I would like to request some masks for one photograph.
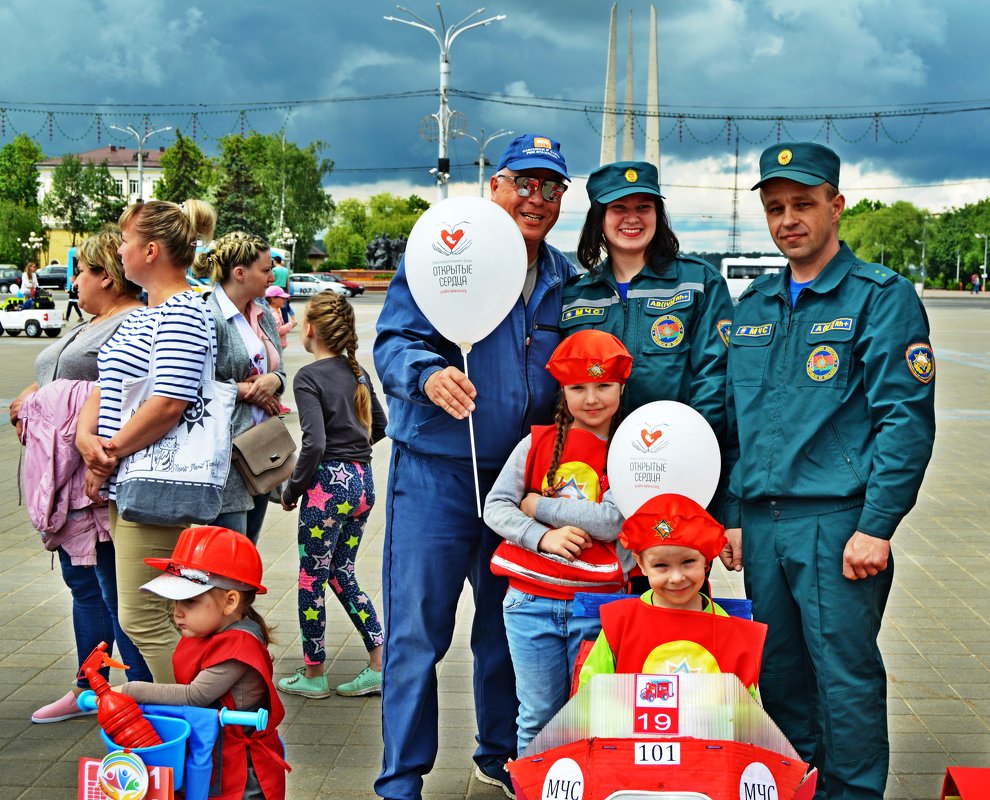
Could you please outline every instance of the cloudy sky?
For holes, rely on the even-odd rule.
[[[990,5],[962,0],[691,0],[657,0],[661,110],[684,119],[662,119],[662,180],[675,230],[687,250],[725,250],[731,225],[735,159],[725,117],[737,118],[740,141],[738,212],[743,250],[772,250],[755,193],[759,151],[781,138],[827,140],[843,157],[842,187],[848,199],[908,200],[934,211],[990,196],[990,63],[985,42],[990,29]],[[412,18],[382,0],[142,0],[6,0],[0,7],[0,145],[22,130],[35,137],[50,156],[110,144],[135,145],[106,127],[107,123],[179,127],[212,153],[215,138],[245,127],[267,133],[282,129],[297,143],[322,139],[337,167],[327,185],[337,199],[383,191],[437,197],[430,174],[438,146],[422,137],[423,119],[437,110],[439,46],[427,32],[383,19],[385,15]],[[588,205],[583,180],[598,164],[604,82],[610,0],[491,0],[478,20],[505,13],[503,21],[462,33],[451,47],[451,108],[463,114],[463,127],[475,137],[502,129],[549,134],[560,140],[574,179],[551,242],[572,250]],[[629,12],[633,12],[635,102],[645,107],[649,5],[645,0],[619,2],[619,99],[623,98]],[[464,137],[451,142],[452,194],[477,193],[478,144]],[[455,25],[479,7],[464,0],[443,2],[446,25]],[[439,29],[436,3],[406,0],[406,7]],[[637,118],[636,158],[643,157],[645,119]],[[495,160],[508,139],[500,139],[486,151]],[[911,116],[887,116],[908,110],[939,112]],[[169,144],[170,133],[148,141]],[[94,114],[102,113],[98,139]]]

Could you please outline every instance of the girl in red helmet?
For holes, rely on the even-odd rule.
[[[273,664],[268,649],[270,629],[253,606],[254,597],[267,591],[261,583],[262,563],[257,549],[246,536],[214,525],[184,529],[170,558],[147,558],[145,563],[164,572],[140,588],[174,602],[173,619],[182,636],[172,656],[176,684],[133,681],[118,689],[141,703],[225,708],[248,711],[267,708],[270,720],[264,732],[233,724],[223,727],[219,794],[209,796],[229,800],[247,798],[284,799],[286,764],[277,728],[285,713],[272,680]]]
[[[600,628],[597,619],[573,616],[571,608],[575,592],[619,592],[625,575],[613,545],[623,521],[618,509],[604,498],[608,485],[605,468],[608,444],[616,425],[624,384],[631,371],[632,358],[617,337],[599,330],[584,330],[562,341],[546,365],[563,390],[554,425],[533,427],[529,436],[516,447],[486,500],[484,516],[487,525],[505,538],[491,559],[492,572],[508,577],[509,589],[503,603],[503,616],[515,674],[519,710],[517,720],[517,749],[519,754],[568,699],[571,673],[582,641],[595,638]]]

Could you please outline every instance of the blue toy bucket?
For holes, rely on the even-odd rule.
[[[149,721],[162,740],[163,744],[148,747],[130,748],[131,752],[139,756],[146,765],[172,768],[175,788],[181,788],[183,783],[187,740],[191,730],[189,723],[182,719],[146,714],[145,718]],[[101,728],[99,734],[108,748],[108,752],[125,749],[111,740]]]

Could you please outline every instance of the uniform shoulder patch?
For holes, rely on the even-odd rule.
[[[933,351],[929,344],[923,342],[911,344],[906,350],[905,355],[908,369],[912,376],[924,384],[930,383],[935,378],[935,363]]]
[[[897,278],[898,273],[886,267],[875,264],[859,263],[852,269],[852,274],[883,286],[892,282]]]

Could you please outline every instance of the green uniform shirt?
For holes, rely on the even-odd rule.
[[[776,515],[801,516],[863,503],[857,531],[889,540],[901,519],[913,507],[934,444],[934,362],[926,313],[911,283],[885,267],[863,262],[843,243],[838,253],[810,285],[801,291],[792,310],[789,295],[790,270],[756,279],[741,296],[733,320],[729,343],[728,396],[729,421],[738,434],[739,456],[731,472],[725,522],[728,528],[739,524],[738,502],[771,503]]]
[[[595,328],[611,333],[621,340],[633,357],[632,371],[624,389],[623,409],[627,413],[651,401],[674,400],[691,406],[706,418],[722,443],[725,435],[725,389],[727,337],[733,314],[732,304],[724,279],[708,262],[691,257],[677,257],[658,274],[646,267],[629,282],[626,304],[621,300],[609,262],[605,260],[600,269],[572,278],[564,288],[561,326],[565,336],[582,329]]]

